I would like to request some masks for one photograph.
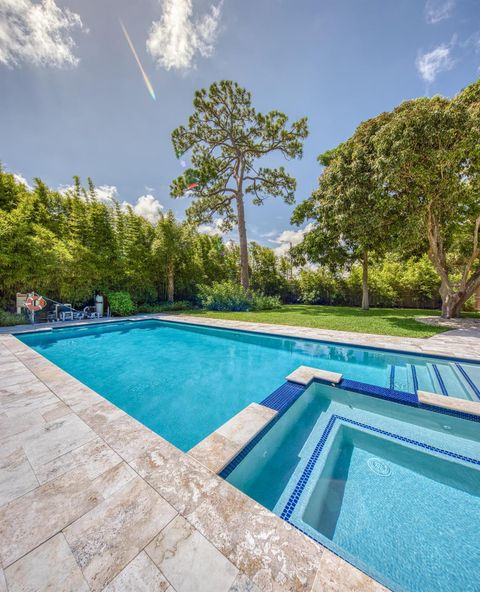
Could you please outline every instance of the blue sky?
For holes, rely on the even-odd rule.
[[[54,188],[69,185],[74,174],[92,177],[102,197],[112,196],[136,205],[137,211],[153,219],[162,205],[182,216],[189,199],[171,200],[168,192],[169,182],[183,171],[171,148],[170,132],[189,117],[194,90],[221,79],[233,79],[250,90],[258,110],[281,109],[292,119],[307,115],[310,129],[302,160],[287,163],[288,170],[298,178],[297,202],[307,197],[314,187],[319,173],[316,155],[346,139],[361,121],[395,106],[403,100],[427,94],[453,95],[480,76],[480,0],[222,0],[135,0],[0,0],[0,159],[7,169],[22,175],[29,182],[37,175]],[[300,238],[300,233],[289,225],[292,208],[272,199],[263,206],[247,208],[249,238],[275,247]],[[156,93],[156,102],[151,98],[118,21],[123,20]]]

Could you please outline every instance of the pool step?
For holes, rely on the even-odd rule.
[[[480,366],[466,363],[448,363],[437,362],[424,365],[417,365],[411,364],[390,366],[390,373],[389,388],[393,390],[411,392],[423,391],[430,392],[436,392],[445,396],[450,396],[463,399],[476,401],[480,400],[480,388],[476,385],[480,385]]]
[[[461,371],[454,364],[434,363],[428,363],[427,366],[435,386],[434,391],[445,396],[450,396],[462,399],[473,400],[477,400],[473,390],[466,380]],[[420,390],[428,390],[419,386]]]

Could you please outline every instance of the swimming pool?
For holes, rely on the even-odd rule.
[[[221,472],[228,481],[316,540],[395,591],[422,592],[478,592],[480,577],[480,426],[479,422],[375,398],[316,383],[306,389],[283,415],[266,428],[265,433],[239,462],[234,461]]]
[[[284,378],[301,364],[342,373],[345,378],[384,388],[413,393],[418,389],[478,401],[480,381],[480,364],[315,341],[155,320],[106,323],[16,335],[19,339],[184,451],[188,450],[251,402],[260,402],[284,382]]]

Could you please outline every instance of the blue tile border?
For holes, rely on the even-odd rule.
[[[480,389],[479,389],[471,378],[466,371],[461,365],[460,363],[456,362],[455,365],[471,388],[479,399],[480,399]]]
[[[260,404],[275,410],[280,413],[287,409],[305,390],[305,387],[297,383],[287,382],[280,387],[263,400]]]
[[[416,394],[383,387],[360,382],[348,379],[342,379],[338,386],[340,388],[351,391],[372,396],[378,398],[392,400],[404,404],[418,406],[418,398]]]
[[[301,496],[317,462],[328,438],[336,422],[340,421],[354,425],[395,439],[430,451],[435,452],[469,463],[480,466],[480,459],[476,459],[459,454],[421,442],[360,422],[342,416],[332,415],[329,420],[322,435],[304,469],[295,487],[280,516],[288,522]]]

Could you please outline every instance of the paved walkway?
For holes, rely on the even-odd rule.
[[[274,590],[303,591],[380,591],[384,588],[274,515],[224,481],[190,455],[186,455],[6,332],[0,339],[0,592],[82,591],[253,592]],[[181,317],[173,320],[232,327],[384,347],[393,347],[480,359],[477,336],[453,340],[446,334],[425,341],[287,327]]]

